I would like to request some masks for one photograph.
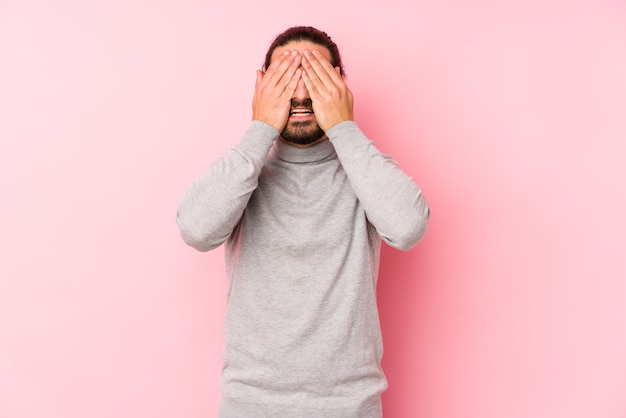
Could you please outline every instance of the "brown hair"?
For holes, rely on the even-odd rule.
[[[330,52],[331,62],[332,66],[340,68],[340,74],[344,77],[344,71],[343,66],[338,48],[336,44],[327,33],[310,26],[295,26],[288,29],[276,37],[268,49],[262,71],[266,71],[270,64],[272,55],[274,51],[277,47],[283,46],[293,41],[307,41],[325,47]]]

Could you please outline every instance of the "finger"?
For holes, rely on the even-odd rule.
[[[304,54],[311,67],[315,72],[315,74],[324,85],[331,86],[332,84],[341,85],[344,83],[341,77],[337,77],[335,70],[328,60],[323,57],[319,51],[314,50]],[[311,79],[315,81],[315,77]]]
[[[278,80],[284,75],[284,63],[288,56],[288,51],[285,52],[274,58],[270,65],[266,70],[264,74],[264,84],[269,85],[275,85],[278,78]]]
[[[283,51],[283,52],[271,60],[269,67],[265,69],[265,74],[266,74],[270,75],[274,73],[280,65],[289,55],[289,51]]]
[[[303,66],[308,75],[313,83],[317,85],[321,83],[323,85],[329,86],[332,82],[328,75],[326,71],[317,58],[313,55],[311,51],[305,49],[304,54]]]
[[[340,86],[345,84],[343,77],[341,75],[341,70],[339,66],[334,67],[318,50],[313,50],[311,54],[315,57],[326,72],[331,80],[337,85]]]
[[[302,66],[303,70],[302,74],[302,78],[305,83],[306,88],[314,102],[320,99],[323,94],[329,90],[329,86],[324,83],[317,74],[313,68],[310,64],[305,64],[303,59],[303,64]]]
[[[296,68],[296,69],[293,75],[286,86],[284,92],[283,90],[283,95],[284,95],[290,99],[293,95],[302,76],[303,72],[301,68]]]
[[[321,96],[320,92],[317,85],[313,81],[308,73],[305,69],[302,73],[302,79],[314,105],[317,103]]]
[[[270,86],[277,86],[282,80],[286,85],[295,70],[301,64],[294,65],[294,60],[299,59],[297,51],[285,51],[271,64],[266,73],[267,81]]]
[[[293,79],[300,68],[301,64],[301,55],[294,50],[294,59],[292,60],[290,65],[285,72],[278,85],[278,86],[282,85],[283,89],[287,89]],[[296,81],[296,86],[300,76],[298,74],[298,78]]]

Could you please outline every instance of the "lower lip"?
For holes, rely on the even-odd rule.
[[[306,114],[290,114],[290,118],[297,119],[308,119],[313,118],[314,114],[313,113],[310,113]]]

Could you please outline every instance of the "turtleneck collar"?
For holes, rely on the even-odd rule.
[[[278,138],[274,143],[274,151],[277,158],[284,161],[294,163],[310,163],[324,160],[331,156],[335,151],[333,146],[328,139],[321,142],[310,147],[304,148],[295,147]]]

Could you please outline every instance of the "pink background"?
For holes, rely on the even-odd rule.
[[[217,403],[226,284],[221,249],[203,255],[184,245],[175,226],[175,209],[185,190],[212,160],[240,138],[249,121],[255,73],[272,38],[291,24],[311,24],[329,32],[341,47],[356,103],[357,122],[383,151],[393,154],[422,187],[433,211],[426,239],[408,254],[384,248],[379,293],[389,391],[384,396],[386,418],[626,418],[626,301],[624,157],[626,153],[626,7],[622,1],[565,1],[395,0],[376,2],[323,0],[314,2],[99,0],[88,1],[0,0],[0,418],[214,417]]]

